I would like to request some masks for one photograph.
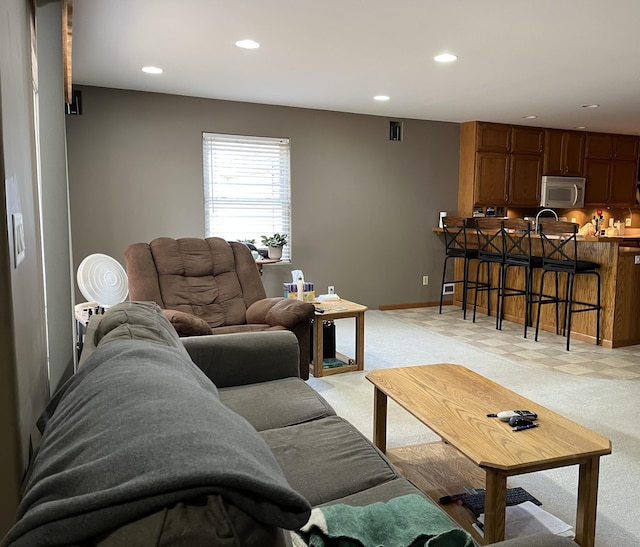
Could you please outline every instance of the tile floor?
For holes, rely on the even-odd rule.
[[[399,319],[431,330],[505,358],[524,362],[534,368],[552,369],[569,374],[607,379],[632,380],[640,379],[640,345],[613,349],[609,349],[572,339],[570,352],[566,352],[566,338],[541,330],[538,342],[534,342],[535,328],[529,330],[527,339],[523,339],[523,328],[520,324],[504,321],[502,331],[495,330],[495,318],[479,314],[474,324],[469,313],[464,321],[459,306],[444,306],[440,315],[438,307],[419,308],[384,311]]]

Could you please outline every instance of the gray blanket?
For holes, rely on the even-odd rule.
[[[302,527],[310,515],[310,506],[304,498],[290,488],[272,452],[250,424],[221,403],[215,387],[180,349],[137,340],[117,340],[98,348],[52,402],[39,450],[32,464],[18,512],[18,521],[3,540],[3,546],[66,545],[81,542],[178,502],[206,494],[218,493],[261,522],[291,529]]]

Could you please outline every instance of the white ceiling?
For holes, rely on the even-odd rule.
[[[593,131],[640,134],[640,0],[240,0],[75,0],[73,16],[73,82],[79,84],[230,100],[378,115],[400,119],[408,118],[457,122],[477,120],[562,128],[584,126]],[[432,57],[444,51],[458,54],[458,62],[441,66]],[[250,37],[263,45],[258,50],[241,50],[234,41]],[[142,65],[161,66],[165,74],[153,76],[140,72]],[[378,93],[391,96],[390,102],[378,103],[371,98]],[[601,107],[588,110],[581,105],[599,103]],[[527,115],[538,115],[536,120],[522,119]]]

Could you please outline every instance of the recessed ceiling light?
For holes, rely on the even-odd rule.
[[[445,54],[440,54],[434,57],[434,60],[438,62],[445,63],[451,62],[457,60],[458,57],[454,54],[444,53]]]
[[[599,104],[585,104],[587,105],[582,105],[583,108],[596,108],[600,106]]]
[[[374,95],[374,100],[384,102],[382,101],[386,101],[390,100],[390,97],[385,95],[376,95],[375,97]]]
[[[250,39],[243,39],[245,40],[240,40],[235,42],[235,46],[246,49],[255,49],[260,47],[260,43]]]
[[[576,126],[575,129],[580,130],[588,129],[587,128],[587,126]]]
[[[536,119],[537,117],[537,115],[525,115],[527,116],[522,116],[523,119]]]
[[[163,69],[158,67],[152,66],[143,66],[141,70],[146,73],[151,74],[161,74],[163,73]]]

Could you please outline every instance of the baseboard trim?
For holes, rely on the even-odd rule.
[[[424,302],[410,303],[394,304],[380,305],[378,309],[382,311],[396,310],[401,309],[407,309],[429,307],[435,307],[440,305],[440,301],[436,301],[432,302]],[[443,299],[443,305],[449,305],[453,304],[453,299]]]

